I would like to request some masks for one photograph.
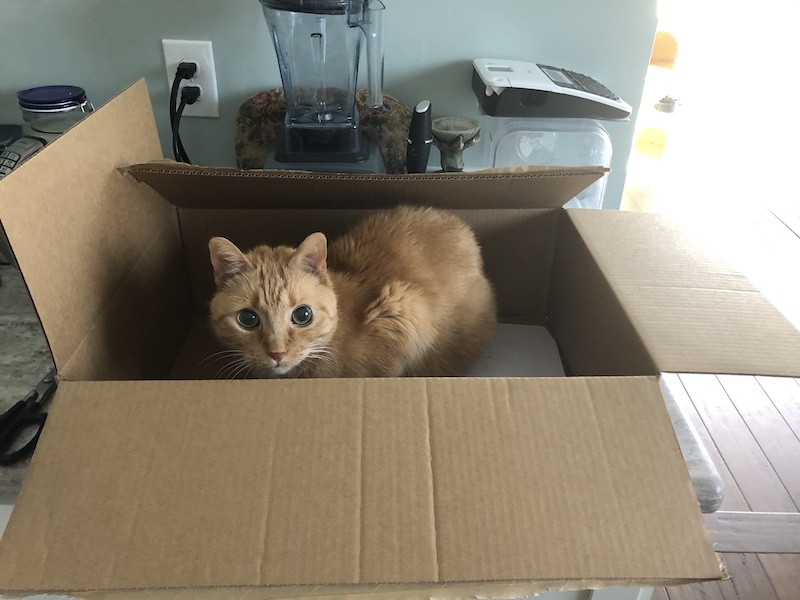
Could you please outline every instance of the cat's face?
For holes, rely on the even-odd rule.
[[[243,370],[257,376],[298,375],[306,361],[328,360],[327,348],[337,325],[336,297],[331,287],[326,268],[327,242],[323,234],[312,234],[297,249],[261,246],[245,254],[225,238],[213,238],[209,244],[217,291],[211,302],[211,320],[215,334],[228,348],[241,352],[240,358],[250,367]]]

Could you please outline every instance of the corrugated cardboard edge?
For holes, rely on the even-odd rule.
[[[647,581],[599,580],[586,579],[567,581],[497,582],[486,582],[455,584],[388,584],[352,586],[290,586],[263,588],[247,587],[191,588],[67,592],[70,596],[82,600],[182,600],[188,597],[198,600],[361,600],[365,598],[380,600],[516,600],[551,592],[561,592],[603,589],[611,587],[656,587],[682,585],[697,582],[678,579],[666,580],[662,579]],[[724,580],[730,579],[725,571]],[[725,567],[720,561],[722,571]]]
[[[150,186],[175,205],[184,208],[337,208],[386,208],[401,203],[430,205],[446,208],[558,208],[610,171],[605,167],[537,167],[470,172],[399,175],[351,174],[199,167],[166,161],[132,165],[123,170],[126,174]]]
[[[403,180],[480,180],[489,178],[493,179],[515,177],[558,177],[568,174],[599,173],[604,174],[610,172],[610,168],[602,166],[592,167],[531,166],[490,168],[473,171],[400,174],[344,173],[298,170],[240,169],[232,167],[211,167],[189,164],[165,158],[146,163],[126,166],[119,169],[123,173],[130,173],[135,180],[139,172],[194,172],[207,175],[222,174],[232,174],[245,177],[258,177],[270,179],[283,179],[287,178],[298,179],[369,180],[394,181]]]

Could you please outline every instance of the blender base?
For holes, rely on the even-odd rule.
[[[324,157],[321,161],[319,155],[309,155],[308,160],[279,160],[276,156],[276,146],[282,143],[282,138],[278,139],[275,145],[269,149],[263,169],[272,170],[291,170],[342,173],[363,173],[386,174],[387,170],[378,144],[362,132],[362,148],[368,149],[363,160],[353,161],[344,161],[328,160],[329,157]]]

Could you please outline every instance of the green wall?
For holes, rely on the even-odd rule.
[[[147,78],[165,154],[170,157],[168,90],[161,45],[161,38],[212,40],[220,95],[220,119],[186,119],[181,129],[186,149],[196,164],[234,166],[233,142],[234,120],[239,105],[258,91],[280,85],[275,57],[258,0],[0,0],[0,122],[21,122],[14,92],[37,85],[67,83],[83,86],[96,107],[138,78]],[[470,0],[384,0],[386,35],[385,92],[412,106],[421,99],[431,99],[434,116],[462,115],[480,118],[485,130],[493,126],[492,117],[480,116],[470,86],[471,58],[479,57],[532,60],[566,67],[593,75],[636,108],[640,99],[656,23],[656,0],[498,0],[480,3]],[[619,207],[634,122],[605,124],[614,145],[613,171],[607,187],[605,207]],[[481,166],[485,155],[484,142],[464,153],[467,166]]]

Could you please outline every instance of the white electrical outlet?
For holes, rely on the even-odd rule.
[[[169,89],[171,89],[179,63],[189,61],[197,63],[198,69],[194,77],[189,80],[183,80],[180,85],[181,89],[187,85],[198,85],[201,89],[201,98],[193,104],[185,107],[183,116],[190,117],[219,117],[219,101],[212,45],[211,41],[198,41],[162,39],[162,43],[165,61]],[[180,91],[177,99],[180,101]]]

